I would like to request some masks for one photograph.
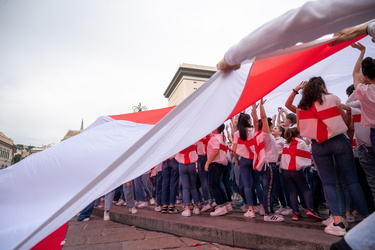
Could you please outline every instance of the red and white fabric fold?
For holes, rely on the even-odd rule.
[[[192,145],[188,147],[179,152],[175,155],[175,160],[176,158],[177,162],[184,164],[191,164],[197,162],[198,158],[197,150],[196,145]]]

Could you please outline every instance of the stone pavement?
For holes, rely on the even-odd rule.
[[[87,222],[76,222],[77,216],[69,221],[69,225],[63,250],[111,250],[156,249],[189,249],[236,250],[240,250],[243,248],[237,248],[213,243],[212,244],[193,239],[160,232],[157,232],[139,228],[135,226],[126,225],[111,221],[104,221],[102,217],[93,216],[91,220]]]
[[[276,223],[264,222],[262,215],[255,218],[247,218],[243,216],[243,212],[238,208],[224,216],[212,217],[207,212],[189,217],[184,217],[180,214],[164,214],[154,211],[154,206],[138,209],[138,214],[130,214],[126,207],[113,205],[110,213],[111,221],[103,221],[103,208],[95,208],[93,220],[86,222],[77,222],[75,217],[70,221],[66,239],[66,243],[63,249],[169,249],[189,249],[193,247],[201,249],[312,249],[329,249],[331,244],[339,240],[341,238],[324,233],[324,225],[306,217],[300,221],[292,221],[290,216],[285,216],[285,222]],[[321,212],[325,218],[329,216],[326,209]],[[192,245],[203,242],[212,242],[216,244],[205,243],[197,246]],[[355,226],[351,223],[350,227]],[[232,248],[230,246],[239,248]]]

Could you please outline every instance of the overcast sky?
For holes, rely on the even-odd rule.
[[[141,103],[151,109],[167,107],[167,99],[162,95],[172,79],[180,64],[185,63],[213,66],[222,58],[226,50],[259,26],[293,8],[300,7],[306,0],[269,1],[229,0],[192,0],[188,1],[170,0],[140,0],[136,1],[122,0],[32,0],[0,0],[0,130],[17,144],[40,146],[60,142],[69,129],[79,130],[82,118],[86,129],[98,116],[127,113],[132,112],[132,107]]]

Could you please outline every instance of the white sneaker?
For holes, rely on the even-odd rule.
[[[124,205],[125,201],[121,199],[115,204],[117,206]]]
[[[291,209],[291,208],[287,206],[284,210],[285,211],[283,211],[279,214],[286,216],[292,215],[293,213],[293,209]]]
[[[90,217],[88,217],[82,220],[84,222],[90,221]]]
[[[103,221],[104,220],[105,221],[109,221],[110,220],[109,211],[104,211]]]
[[[210,204],[208,203],[202,207],[201,212],[204,212],[210,210],[212,208]]]
[[[210,216],[216,216],[225,215],[227,212],[226,206],[222,206],[220,207],[216,207],[215,211],[210,213]]]
[[[200,209],[198,207],[194,207],[193,210],[193,214],[198,215],[200,214]]]
[[[136,214],[138,212],[136,208],[134,207],[130,208],[129,207],[129,212],[133,213],[131,214]]]
[[[250,211],[249,209],[244,215],[246,217],[251,218],[255,218],[256,217],[255,212]]]
[[[284,210],[285,212],[286,208],[282,206],[277,210],[276,209],[275,214],[281,214]]]
[[[191,215],[191,210],[189,209],[185,210],[180,214],[185,217],[190,217]]]
[[[213,204],[210,206],[215,207],[217,206],[217,205],[215,201],[211,203]]]
[[[138,208],[144,208],[148,206],[148,205],[147,201],[143,201],[139,203]]]
[[[278,215],[265,215],[264,217],[264,221],[267,222],[283,222],[284,220],[284,218],[282,216]]]
[[[228,203],[225,205],[228,212],[233,210],[233,208],[230,203]]]
[[[329,234],[337,236],[344,236],[346,234],[346,230],[344,225],[341,221],[338,225],[334,225],[332,220],[332,222],[323,230],[328,234]]]
[[[333,219],[331,215],[330,217],[325,220],[322,221],[322,224],[326,226],[327,226],[332,223],[333,223]]]
[[[154,211],[159,212],[163,209],[162,208],[161,206],[156,206],[154,209]]]
[[[153,198],[151,198],[149,202],[151,206],[152,205],[155,205],[156,203],[155,199]]]

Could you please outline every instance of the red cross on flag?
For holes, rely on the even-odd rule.
[[[302,139],[293,137],[291,142],[290,144],[286,144],[283,149],[280,164],[280,168],[283,169],[293,171],[298,171],[303,168],[311,165],[311,155],[307,145],[306,144]]]

